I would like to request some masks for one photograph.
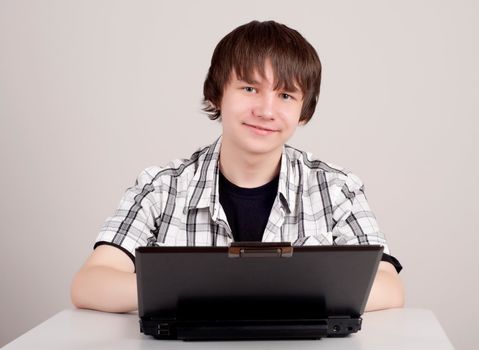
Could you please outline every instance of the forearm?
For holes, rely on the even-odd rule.
[[[366,311],[372,311],[391,308],[399,308],[404,306],[404,288],[401,280],[398,274],[394,271],[378,270],[371,291],[366,307]]]
[[[137,309],[137,298],[136,275],[135,273],[119,271],[109,267],[101,266],[93,266],[84,269],[77,273],[72,283],[71,294],[72,302],[76,307],[109,312],[129,312]]]

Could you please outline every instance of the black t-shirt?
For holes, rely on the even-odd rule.
[[[268,221],[272,206],[277,195],[278,187],[279,175],[267,184],[254,188],[245,188],[239,187],[227,180],[220,171],[219,188],[219,200],[224,210],[234,237],[235,241],[261,241]]]
[[[219,196],[220,203],[224,210],[235,241],[261,241],[263,236],[278,189],[279,175],[266,184],[256,188],[244,188],[237,186],[226,179],[220,171],[219,188]],[[386,261],[392,264],[399,273],[402,269],[400,262],[394,257],[387,254],[383,254],[382,261]]]

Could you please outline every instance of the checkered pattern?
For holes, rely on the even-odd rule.
[[[150,167],[141,172],[134,186],[127,189],[114,215],[107,219],[97,239],[95,246],[106,243],[119,247],[134,259],[135,247],[149,245],[187,246],[225,246],[234,240],[224,211],[220,204],[218,191],[219,173],[218,161],[221,142],[221,137],[211,145],[200,149],[188,159],[176,160],[163,167]],[[342,245],[375,244],[383,245],[385,254],[389,252],[384,235],[380,232],[374,215],[368,205],[361,180],[353,174],[316,159],[310,154],[286,145],[283,150],[277,196],[274,202],[263,237],[262,242],[290,241],[295,245]]]

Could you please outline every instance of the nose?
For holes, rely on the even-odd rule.
[[[257,102],[253,110],[254,116],[261,118],[272,120],[275,118],[276,106],[275,93],[265,93],[258,96]]]

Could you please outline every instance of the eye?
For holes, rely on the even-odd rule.
[[[281,93],[280,96],[283,100],[287,100],[294,99],[292,96],[286,93]]]
[[[243,90],[249,93],[257,92],[256,91],[256,89],[252,87],[248,86],[246,87],[244,87]]]

